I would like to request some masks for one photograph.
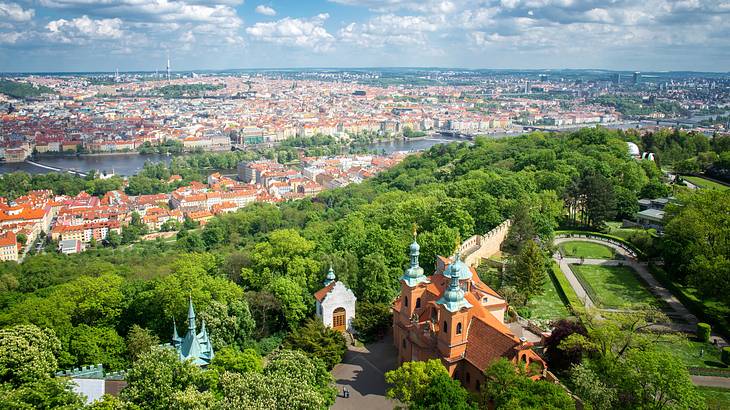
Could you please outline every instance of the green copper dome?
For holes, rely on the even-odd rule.
[[[332,265],[330,265],[326,278],[325,282],[324,280],[324,285],[327,286],[334,281],[335,281],[336,278]]]
[[[421,283],[429,281],[424,274],[423,268],[420,267],[418,258],[420,253],[420,245],[418,244],[414,232],[414,240],[410,247],[410,265],[408,269],[406,269],[403,276],[401,276],[400,280],[405,281],[406,285],[410,287],[414,287]]]
[[[444,272],[444,276],[452,276],[457,275],[460,280],[468,280],[472,279],[472,273],[470,268],[462,261],[459,253],[457,252],[454,258],[456,260],[446,268]]]
[[[440,299],[435,303],[443,305],[448,311],[453,312],[457,311],[463,308],[469,308],[473,306],[465,299],[465,294],[459,283],[459,275],[450,275],[450,284]]]

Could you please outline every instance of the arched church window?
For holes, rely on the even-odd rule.
[[[466,384],[469,385],[470,383],[470,372],[467,371],[466,374]]]
[[[407,307],[408,307],[409,301],[408,302],[408,298],[409,297],[405,296],[404,301],[404,306]]]
[[[417,298],[416,301],[415,309],[416,308],[420,308],[421,306],[421,298]]]
[[[443,325],[443,329],[444,333],[446,333],[448,329],[448,325],[446,321],[444,321]]]
[[[405,350],[406,346],[406,339],[403,339],[402,342],[402,348],[404,348]]]
[[[456,329],[456,334],[462,334],[462,323],[458,323]],[[467,374],[468,376],[468,373]]]

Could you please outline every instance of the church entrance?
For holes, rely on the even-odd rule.
[[[340,307],[335,309],[333,313],[333,317],[332,324],[333,329],[343,332],[346,330],[346,313],[344,308]]]

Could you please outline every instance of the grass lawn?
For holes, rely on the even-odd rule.
[[[559,286],[566,298],[565,302],[572,306],[576,308],[580,308],[584,306],[583,302],[581,300],[577,295],[567,279],[556,262],[552,261],[551,265],[553,277],[557,279],[557,282]]]
[[[730,389],[726,389],[710,387],[697,387],[699,393],[704,396],[709,410],[721,410],[730,409]]]
[[[570,265],[573,271],[579,279],[596,305],[603,308],[621,308],[636,304],[657,304],[656,300],[630,267],[622,266],[576,265]]]
[[[670,343],[657,343],[656,346],[660,351],[665,351],[678,357],[688,367],[721,368],[728,368],[721,361],[721,354],[720,350],[711,344],[692,339],[684,341],[677,341],[670,339]]]
[[[549,273],[550,279],[545,285],[543,294],[536,296],[528,302],[527,307],[531,313],[531,319],[551,320],[568,317],[570,313],[561,298],[556,286],[561,286],[556,281],[552,274]]]
[[[688,181],[697,186],[704,189],[714,189],[725,190],[730,189],[730,187],[723,185],[705,178],[693,176],[683,176],[683,179]]]
[[[568,241],[560,244],[561,253],[565,256],[569,257],[593,259],[614,259],[614,254],[613,249],[601,244],[581,241]]]
[[[607,222],[606,224],[608,227],[608,234],[618,237],[628,241],[635,235],[656,235],[656,231],[653,229],[648,230],[640,227],[634,228],[621,228],[622,222]]]

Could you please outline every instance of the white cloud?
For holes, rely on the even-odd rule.
[[[122,20],[118,19],[106,19],[94,20],[85,15],[71,20],[60,19],[49,22],[46,27],[50,33],[50,38],[63,43],[84,43],[89,40],[99,40],[118,39],[125,35],[121,28],[122,24]]]
[[[274,16],[277,14],[276,10],[271,7],[264,5],[259,5],[255,8],[255,12],[266,16]]]
[[[392,14],[378,15],[363,24],[351,23],[339,31],[338,36],[342,41],[355,43],[364,47],[382,47],[386,45],[404,45],[425,44],[428,39],[427,33],[439,31],[441,21],[421,16],[399,16]]]
[[[0,2],[0,20],[8,20],[16,22],[25,22],[30,21],[33,17],[36,12],[32,9],[23,9],[19,4],[13,3]]]
[[[301,19],[288,17],[274,22],[258,22],[254,26],[246,28],[246,32],[252,37],[258,40],[284,45],[311,49],[315,51],[327,51],[331,48],[334,38],[323,26],[324,22],[329,18],[328,14],[324,13],[307,19]]]

